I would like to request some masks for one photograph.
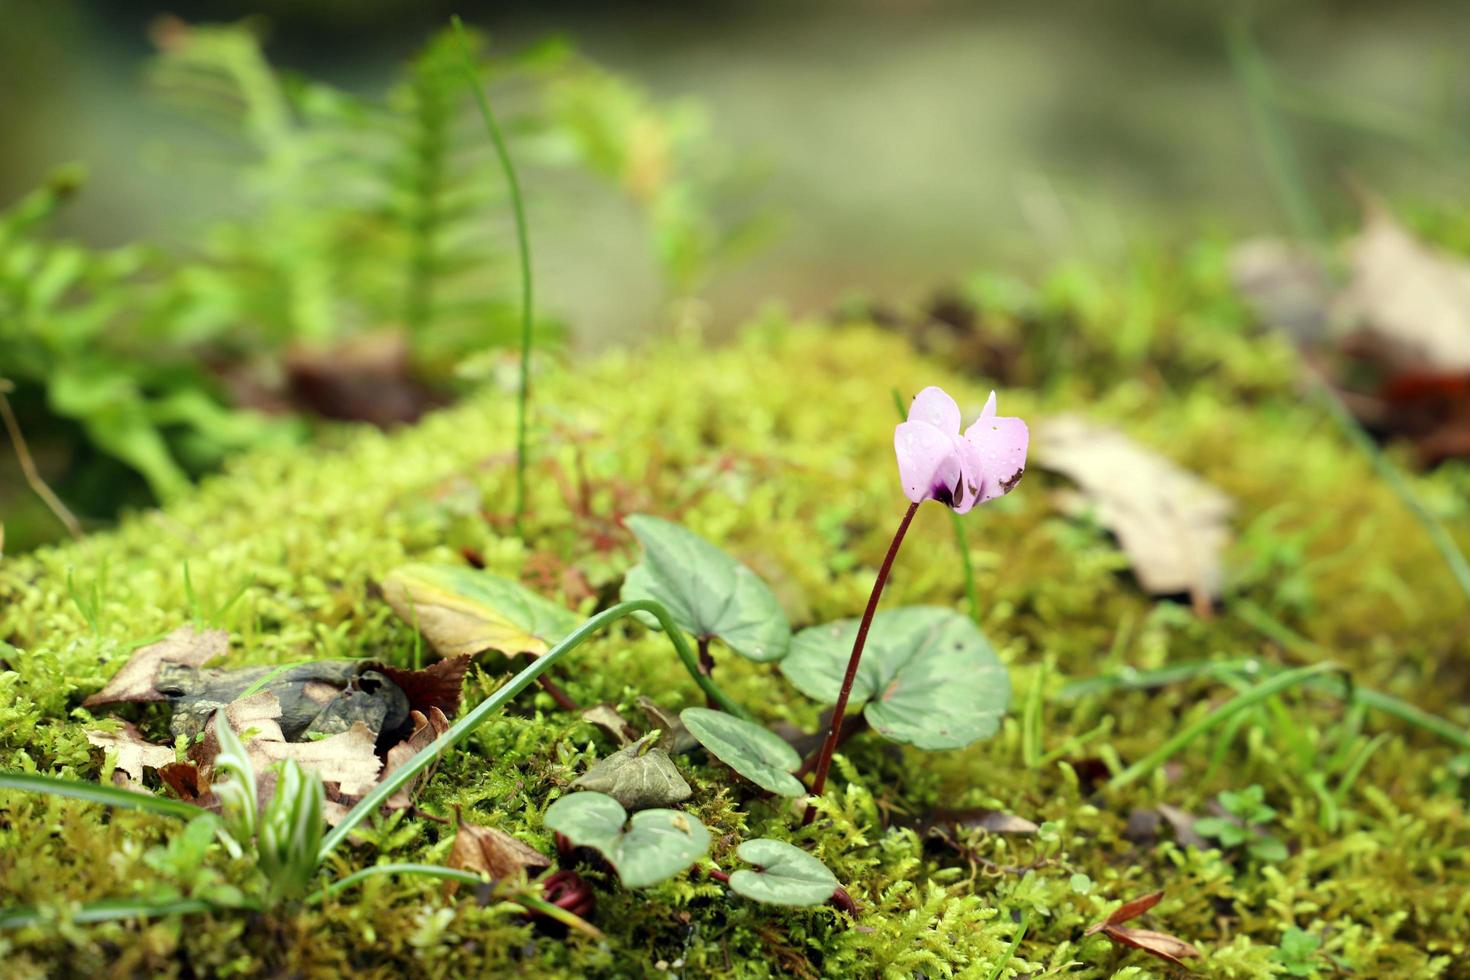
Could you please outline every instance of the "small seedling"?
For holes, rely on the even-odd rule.
[[[1276,811],[1264,803],[1264,789],[1257,784],[1239,792],[1229,791],[1222,792],[1219,797],[1220,804],[1234,819],[1223,817],[1209,817],[1198,820],[1194,827],[1200,834],[1217,839],[1225,848],[1245,847],[1251,857],[1262,862],[1274,862],[1284,860],[1288,855],[1287,847],[1281,840],[1261,828],[1275,819]]]

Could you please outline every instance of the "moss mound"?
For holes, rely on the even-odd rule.
[[[1444,740],[1380,714],[1349,710],[1327,690],[1283,694],[1237,725],[1196,740],[1148,778],[1116,791],[1098,773],[1134,760],[1221,706],[1233,689],[1201,677],[1151,690],[1057,696],[1065,683],[1118,669],[1250,656],[1281,664],[1330,657],[1363,683],[1466,725],[1465,602],[1414,519],[1318,409],[1292,387],[1292,355],[1253,329],[1224,287],[1218,249],[1182,257],[1142,257],[1131,277],[1068,270],[1018,300],[977,285],[984,331],[1015,348],[1005,409],[1029,418],[1078,409],[1120,427],[1231,493],[1240,504],[1225,607],[1211,619],[1142,595],[1105,533],[1057,514],[1043,473],[966,521],[988,633],[1011,669],[1018,702],[999,736],[955,753],[900,752],[868,734],[845,745],[819,828],[807,836],[775,801],[749,800],[715,767],[689,766],[693,809],[717,838],[711,857],[729,867],[742,837],[795,839],[825,861],[863,909],[856,923],[830,907],[789,912],[741,901],[697,873],[633,894],[592,870],[604,943],[540,931],[504,909],[415,880],[380,879],[319,907],[84,926],[68,922],[69,903],[122,895],[189,893],[172,822],[68,801],[8,795],[0,799],[0,895],[56,910],[44,925],[0,934],[10,975],[61,973],[452,975],[507,970],[539,975],[990,976],[1026,922],[1024,937],[999,975],[1154,975],[1164,964],[1082,933],[1120,901],[1165,889],[1145,924],[1194,942],[1205,976],[1268,976],[1297,962],[1281,938],[1293,927],[1321,940],[1309,968],[1380,977],[1450,975],[1463,968],[1470,889],[1465,762]],[[963,336],[926,336],[927,355],[876,327],[794,325],[772,319],[718,349],[683,340],[544,372],[538,382],[531,515],[523,542],[505,530],[512,480],[513,400],[494,389],[397,434],[352,431],[324,450],[253,454],[167,510],[136,515],[110,534],[0,563],[0,765],[97,780],[107,763],[81,734],[90,716],[77,706],[141,644],[195,618],[231,631],[230,666],[343,656],[411,663],[418,644],[377,593],[375,581],[404,560],[463,561],[464,552],[586,612],[612,593],[638,550],[617,519],[638,511],[676,518],[744,559],[771,582],[798,626],[859,612],[903,505],[891,459],[892,395],[937,383],[976,406],[991,385],[967,372]],[[598,730],[530,692],[443,764],[421,799],[422,809],[498,826],[551,853],[540,814],[609,742]],[[581,648],[555,678],[578,702],[631,704],[642,693],[679,708],[699,697],[662,638],[627,625]],[[1204,816],[1219,792],[1263,786],[1286,858],[1185,845],[1139,816],[1162,803]],[[965,604],[953,530],[941,507],[924,507],[901,554],[884,603]],[[443,862],[451,840],[446,826],[397,814],[333,859],[336,875],[379,860]],[[772,670],[724,656],[720,682],[769,721],[815,727],[818,711]],[[935,808],[1004,810],[1043,825],[1029,836],[960,830],[949,845],[923,833]],[[1463,516],[1467,470],[1451,466],[1415,483],[1438,511]],[[501,676],[487,663],[467,687],[474,700]],[[195,874],[229,877],[242,870],[214,858]],[[162,731],[161,716],[142,714],[145,731]]]

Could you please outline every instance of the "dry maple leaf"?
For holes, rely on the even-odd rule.
[[[1166,933],[1129,927],[1122,924],[1150,910],[1163,898],[1164,892],[1159,891],[1124,903],[1103,921],[1088,928],[1083,935],[1088,936],[1100,933],[1117,943],[1142,950],[1181,968],[1186,968],[1182,960],[1186,958],[1197,958],[1202,954],[1189,943]]]
[[[1064,496],[1063,507],[1072,513],[1092,509],[1100,522],[1116,535],[1142,587],[1153,595],[1190,593],[1197,608],[1205,609],[1219,594],[1222,577],[1220,555],[1229,539],[1227,521],[1235,506],[1226,494],[1161,456],[1142,447],[1115,430],[1077,417],[1056,417],[1038,425],[1035,458],[1039,466],[1068,477],[1080,486],[1082,496]]]
[[[163,663],[174,663],[196,668],[226,652],[229,643],[228,634],[222,630],[196,630],[190,626],[181,626],[161,640],[136,651],[104,688],[85,699],[82,706],[88,709],[103,704],[130,702],[155,702],[167,699],[154,686],[155,675]]]

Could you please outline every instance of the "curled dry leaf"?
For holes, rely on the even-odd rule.
[[[1164,892],[1158,891],[1124,903],[1103,921],[1088,928],[1084,934],[1088,936],[1100,933],[1117,943],[1142,950],[1181,968],[1185,966],[1183,959],[1200,957],[1199,951],[1188,942],[1166,933],[1129,927],[1123,924],[1154,907],[1163,898]]]
[[[396,769],[408,762],[415,755],[449,729],[450,723],[445,714],[436,707],[431,707],[428,715],[418,711],[412,712],[413,729],[410,735],[388,751],[380,780],[385,779]],[[436,763],[422,771],[389,799],[385,805],[391,809],[405,809],[411,806],[419,788],[430,778],[437,767]]]
[[[115,769],[113,773],[113,782],[131,789],[141,789],[144,768],[160,769],[175,762],[175,750],[170,746],[156,745],[145,740],[135,726],[127,722],[121,722],[116,731],[87,730],[85,734],[88,742],[106,751],[116,753]]]
[[[1444,373],[1470,372],[1470,263],[1431,248],[1402,227],[1379,201],[1367,199],[1363,228],[1349,250],[1350,279],[1341,299],[1342,312],[1358,330],[1382,346],[1400,369]]]
[[[228,648],[228,634],[222,630],[198,630],[183,625],[158,642],[139,649],[102,689],[83,701],[83,707],[90,708],[100,705],[115,703],[164,701],[167,697],[155,687],[155,679],[160,667],[167,663],[196,668],[225,653]]]
[[[340,795],[350,797],[361,796],[375,785],[383,764],[375,752],[376,734],[361,722],[356,722],[345,732],[315,741],[294,743],[286,741],[278,723],[281,708],[273,693],[267,691],[232,703],[225,710],[226,716],[244,744],[259,778],[279,762],[292,759],[304,769],[314,772],[326,783],[335,784]],[[214,741],[212,730],[207,730],[206,741]]]
[[[1007,812],[981,808],[960,810],[938,809],[917,825],[924,830],[949,827],[958,830],[980,829],[990,833],[1027,835],[1036,833],[1038,825],[1030,820]]]
[[[692,794],[691,788],[680,774],[667,753],[655,745],[656,733],[650,733],[634,743],[598,762],[572,783],[573,787],[599,792],[613,798],[627,810],[634,811],[654,807],[665,807],[689,798]]]
[[[631,743],[637,735],[636,731],[611,704],[603,703],[584,709],[581,713],[582,719],[603,730],[616,740],[620,747]]]
[[[1263,324],[1284,331],[1299,342],[1309,343],[1321,340],[1330,327],[1333,290],[1331,278],[1320,257],[1309,248],[1276,239],[1256,239],[1243,243],[1230,251],[1229,270],[1233,285]]]
[[[483,872],[495,880],[520,877],[522,873],[532,874],[548,868],[551,863],[550,859],[513,836],[498,829],[461,821],[457,830],[448,864],[452,868]]]
[[[637,699],[637,705],[652,727],[657,728],[660,732],[658,747],[672,755],[691,751],[699,744],[676,713],[665,710],[650,698],[641,694]]]
[[[1116,430],[1076,417],[1056,417],[1037,426],[1037,463],[1078,483],[1082,495],[1064,495],[1061,505],[1071,513],[1092,509],[1101,523],[1115,533],[1141,585],[1153,595],[1188,593],[1201,610],[1219,596],[1222,579],[1221,554],[1229,540],[1228,520],[1235,506],[1226,494],[1156,453],[1142,447]]]

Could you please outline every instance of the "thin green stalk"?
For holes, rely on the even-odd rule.
[[[1354,688],[1355,699],[1360,703],[1432,733],[1465,751],[1470,751],[1470,732],[1441,717],[1432,714],[1402,700],[1372,689]]]
[[[391,875],[404,875],[428,877],[476,885],[484,883],[485,879],[476,873],[437,865],[412,863],[394,863],[366,867],[329,884],[306,897],[305,905],[317,905],[370,878]]]
[[[526,493],[527,439],[527,417],[530,381],[530,354],[533,314],[533,283],[528,229],[521,190],[511,158],[480,81],[463,26],[458,16],[453,16],[451,20],[460,48],[471,89],[506,179],[514,216],[520,264],[522,303],[521,349],[517,420],[517,462],[514,519],[517,534],[522,536]]]
[[[1049,672],[1047,663],[1043,661],[1040,665],[1037,677],[1028,691],[1021,719],[1022,733],[1022,751],[1024,764],[1029,768],[1037,768],[1042,755],[1041,745],[1042,713],[1043,694]]]
[[[1341,668],[1329,661],[1282,672],[1238,695],[1219,709],[1210,712],[1175,735],[1158,748],[1108,781],[1111,788],[1119,789],[1147,775],[1171,757],[1185,748],[1197,738],[1240,713],[1251,708],[1278,693],[1328,672],[1340,672]]]
[[[465,739],[490,716],[502,708],[563,657],[610,623],[638,612],[646,612],[654,616],[670,639],[688,671],[705,693],[724,710],[741,718],[750,719],[749,713],[723,693],[714,682],[699,671],[698,661],[686,638],[662,604],[652,600],[642,599],[622,602],[591,617],[545,654],[536,659],[437,738],[370,790],[323,839],[319,857],[323,860],[346,839],[355,827],[377,811],[391,796],[450,749]]]
[[[1005,951],[991,970],[988,980],[998,980],[1005,968],[1013,957],[1024,938],[1029,926],[1030,910],[1024,911],[1016,933]]]
[[[260,692],[265,686],[278,677],[300,666],[300,663],[286,663],[278,666],[261,677],[239,695],[237,700],[248,698]]]
[[[1363,452],[1375,470],[1425,530],[1466,596],[1470,599],[1470,564],[1445,526],[1415,492],[1404,475],[1352,416],[1337,397],[1320,378],[1313,374],[1312,382],[1330,416],[1350,442]]]
[[[99,783],[84,782],[36,774],[13,772],[0,772],[0,790],[12,790],[77,799],[115,807],[136,809],[187,820],[207,813],[202,808],[181,801],[123,789]]]
[[[107,899],[83,905],[71,915],[70,921],[79,924],[97,923],[138,918],[155,918],[175,914],[191,914],[214,911],[256,910],[257,906],[250,904],[224,906],[197,899],[176,899],[160,900],[138,899]],[[34,907],[25,906],[0,911],[0,928],[17,928],[37,924],[43,920],[43,913]]]
[[[477,886],[487,883],[488,879],[477,873],[430,864],[398,863],[371,866],[360,870],[328,885],[305,899],[307,905],[315,905],[335,896],[369,878],[388,875],[406,875],[427,877]],[[535,896],[518,891],[507,896],[507,901],[547,916],[567,926],[599,939],[603,937],[602,932],[571,912]]]
[[[1251,35],[1245,17],[1237,16],[1226,26],[1226,45],[1230,61],[1245,93],[1248,110],[1270,179],[1297,236],[1313,243],[1324,243],[1327,238],[1324,222],[1310,198],[1297,155],[1278,112],[1270,69]]]

